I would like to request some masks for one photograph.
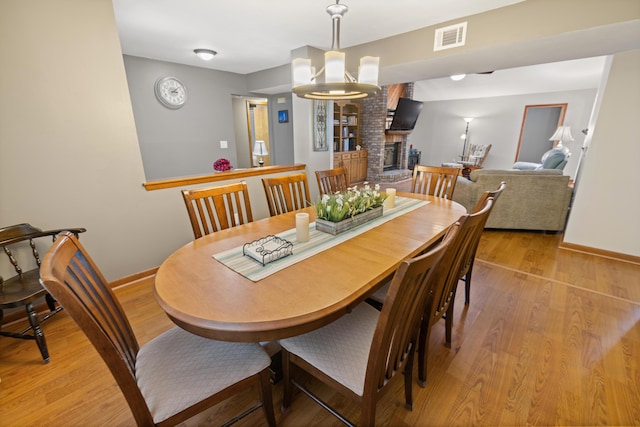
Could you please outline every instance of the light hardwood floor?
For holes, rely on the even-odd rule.
[[[423,390],[414,384],[414,410],[409,412],[404,407],[401,381],[382,400],[376,414],[380,426],[459,426],[640,425],[640,266],[556,248],[562,236],[532,232],[486,231],[479,246],[473,277],[471,305],[464,307],[462,281],[456,300],[452,349],[444,347],[444,321],[435,326],[431,337],[427,387]],[[132,426],[134,422],[122,395],[99,356],[63,311],[44,326],[51,357],[49,365],[42,365],[34,342],[0,338],[0,426]],[[144,343],[172,325],[153,299],[151,280],[147,279],[116,290],[140,341]],[[279,410],[282,391],[282,383],[274,387],[275,410],[279,426],[340,426],[339,422],[302,394],[296,394],[289,413],[284,417]],[[217,425],[227,415],[251,404],[256,393],[245,393],[189,421],[186,425]],[[317,392],[356,423],[359,415],[355,404],[323,387],[314,386]],[[237,425],[242,426],[266,425],[262,413],[258,410]]]

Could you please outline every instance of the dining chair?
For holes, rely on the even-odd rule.
[[[310,205],[310,195],[306,173],[295,174],[268,178],[263,178],[262,180],[271,217],[292,211],[302,209]]]
[[[445,317],[445,343],[446,347],[451,347],[454,307],[457,285],[460,278],[460,274],[474,238],[478,230],[482,230],[494,203],[494,199],[487,198],[483,207],[480,211],[470,214],[463,215],[458,221],[458,230],[444,254],[440,263],[434,271],[434,286],[426,304],[426,309],[421,320],[418,343],[418,384],[422,387],[426,387],[427,375],[427,359],[429,340],[432,327],[440,318]]]
[[[486,224],[482,224],[482,227],[478,227],[475,235],[469,245],[468,251],[462,264],[462,269],[460,273],[460,277],[465,283],[465,305],[468,305],[470,301],[470,289],[472,273],[477,249]],[[496,190],[485,191],[480,197],[474,208],[473,213],[478,213],[483,209],[487,199],[492,198],[494,202],[489,212],[486,216],[485,223],[488,218],[500,195],[506,187],[506,182],[503,181]]]
[[[339,192],[345,192],[349,187],[348,170],[344,167],[338,167],[333,169],[317,171],[315,173],[320,194],[333,194]]]
[[[451,199],[454,191],[458,176],[461,172],[461,168],[451,167],[441,167],[433,166],[417,165],[414,167],[411,185],[411,192],[435,196],[444,198]]]
[[[258,343],[239,343],[218,341],[201,337],[175,326],[140,347],[123,309],[106,280],[84,248],[70,232],[64,232],[54,243],[44,257],[41,268],[41,283],[59,302],[88,338],[103,359],[119,386],[139,426],[166,426],[178,424],[243,390],[255,387],[260,391],[260,401],[233,420],[241,418],[262,406],[269,426],[276,426],[268,368],[271,360]]]
[[[383,308],[379,311],[367,304],[359,304],[352,311],[327,325],[308,333],[280,340],[283,351],[284,392],[282,406],[284,412],[289,410],[295,386],[347,425],[353,424],[302,384],[294,374],[299,370],[305,371],[315,378],[360,403],[361,408],[360,425],[365,426],[375,426],[377,402],[402,372],[404,379],[405,407],[412,409],[412,377],[415,348],[419,322],[425,308],[425,301],[433,282],[431,274],[455,234],[455,225],[453,230],[439,246],[423,255],[402,262],[393,276]]]
[[[48,363],[50,359],[44,333],[41,327],[42,323],[61,310],[53,298],[42,286],[39,282],[41,261],[37,245],[48,238],[53,239],[61,230],[48,230],[44,231],[27,223],[23,223],[6,227],[0,229],[0,247],[7,256],[15,275],[6,279],[0,276],[0,328],[1,328],[5,310],[24,307],[29,325],[30,326],[18,332],[0,330],[0,336],[22,339],[35,340],[42,357],[44,363]],[[43,296],[50,312],[39,318],[35,305]],[[83,228],[74,228],[69,230],[77,235],[87,230]]]
[[[196,239],[210,233],[253,221],[251,208],[247,185],[245,181],[237,183],[201,189],[183,190],[182,194],[188,213],[194,235]]]
[[[477,245],[476,238],[478,240],[495,201],[489,197],[484,199],[481,210],[461,216],[457,223],[459,228],[454,238],[452,239],[434,273],[434,280],[437,286],[432,289],[421,323],[418,344],[418,382],[423,388],[426,384],[427,356],[430,332],[433,325],[441,318],[445,317],[445,343],[446,347],[451,347],[454,304],[458,281],[460,280],[465,264]],[[386,284],[369,297],[373,306],[384,308],[384,303],[389,292],[390,284]]]

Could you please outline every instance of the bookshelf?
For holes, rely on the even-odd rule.
[[[333,152],[343,152],[356,150],[356,146],[360,144],[359,120],[360,106],[354,103],[334,102],[333,129]]]

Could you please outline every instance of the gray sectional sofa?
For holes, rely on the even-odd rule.
[[[487,170],[482,169],[471,172],[469,179],[459,176],[452,199],[466,207],[469,212],[473,209],[481,194],[487,190],[495,190],[503,180],[507,183],[506,188],[498,200],[486,224],[486,228],[559,231],[564,229],[572,194],[572,189],[569,185],[569,176],[563,175],[561,170]]]

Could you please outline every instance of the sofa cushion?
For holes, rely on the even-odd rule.
[[[566,165],[565,158],[566,160],[566,155],[563,151],[559,150],[552,150],[548,152],[543,157],[543,162],[541,168],[544,169],[560,169],[560,165],[564,162]]]

